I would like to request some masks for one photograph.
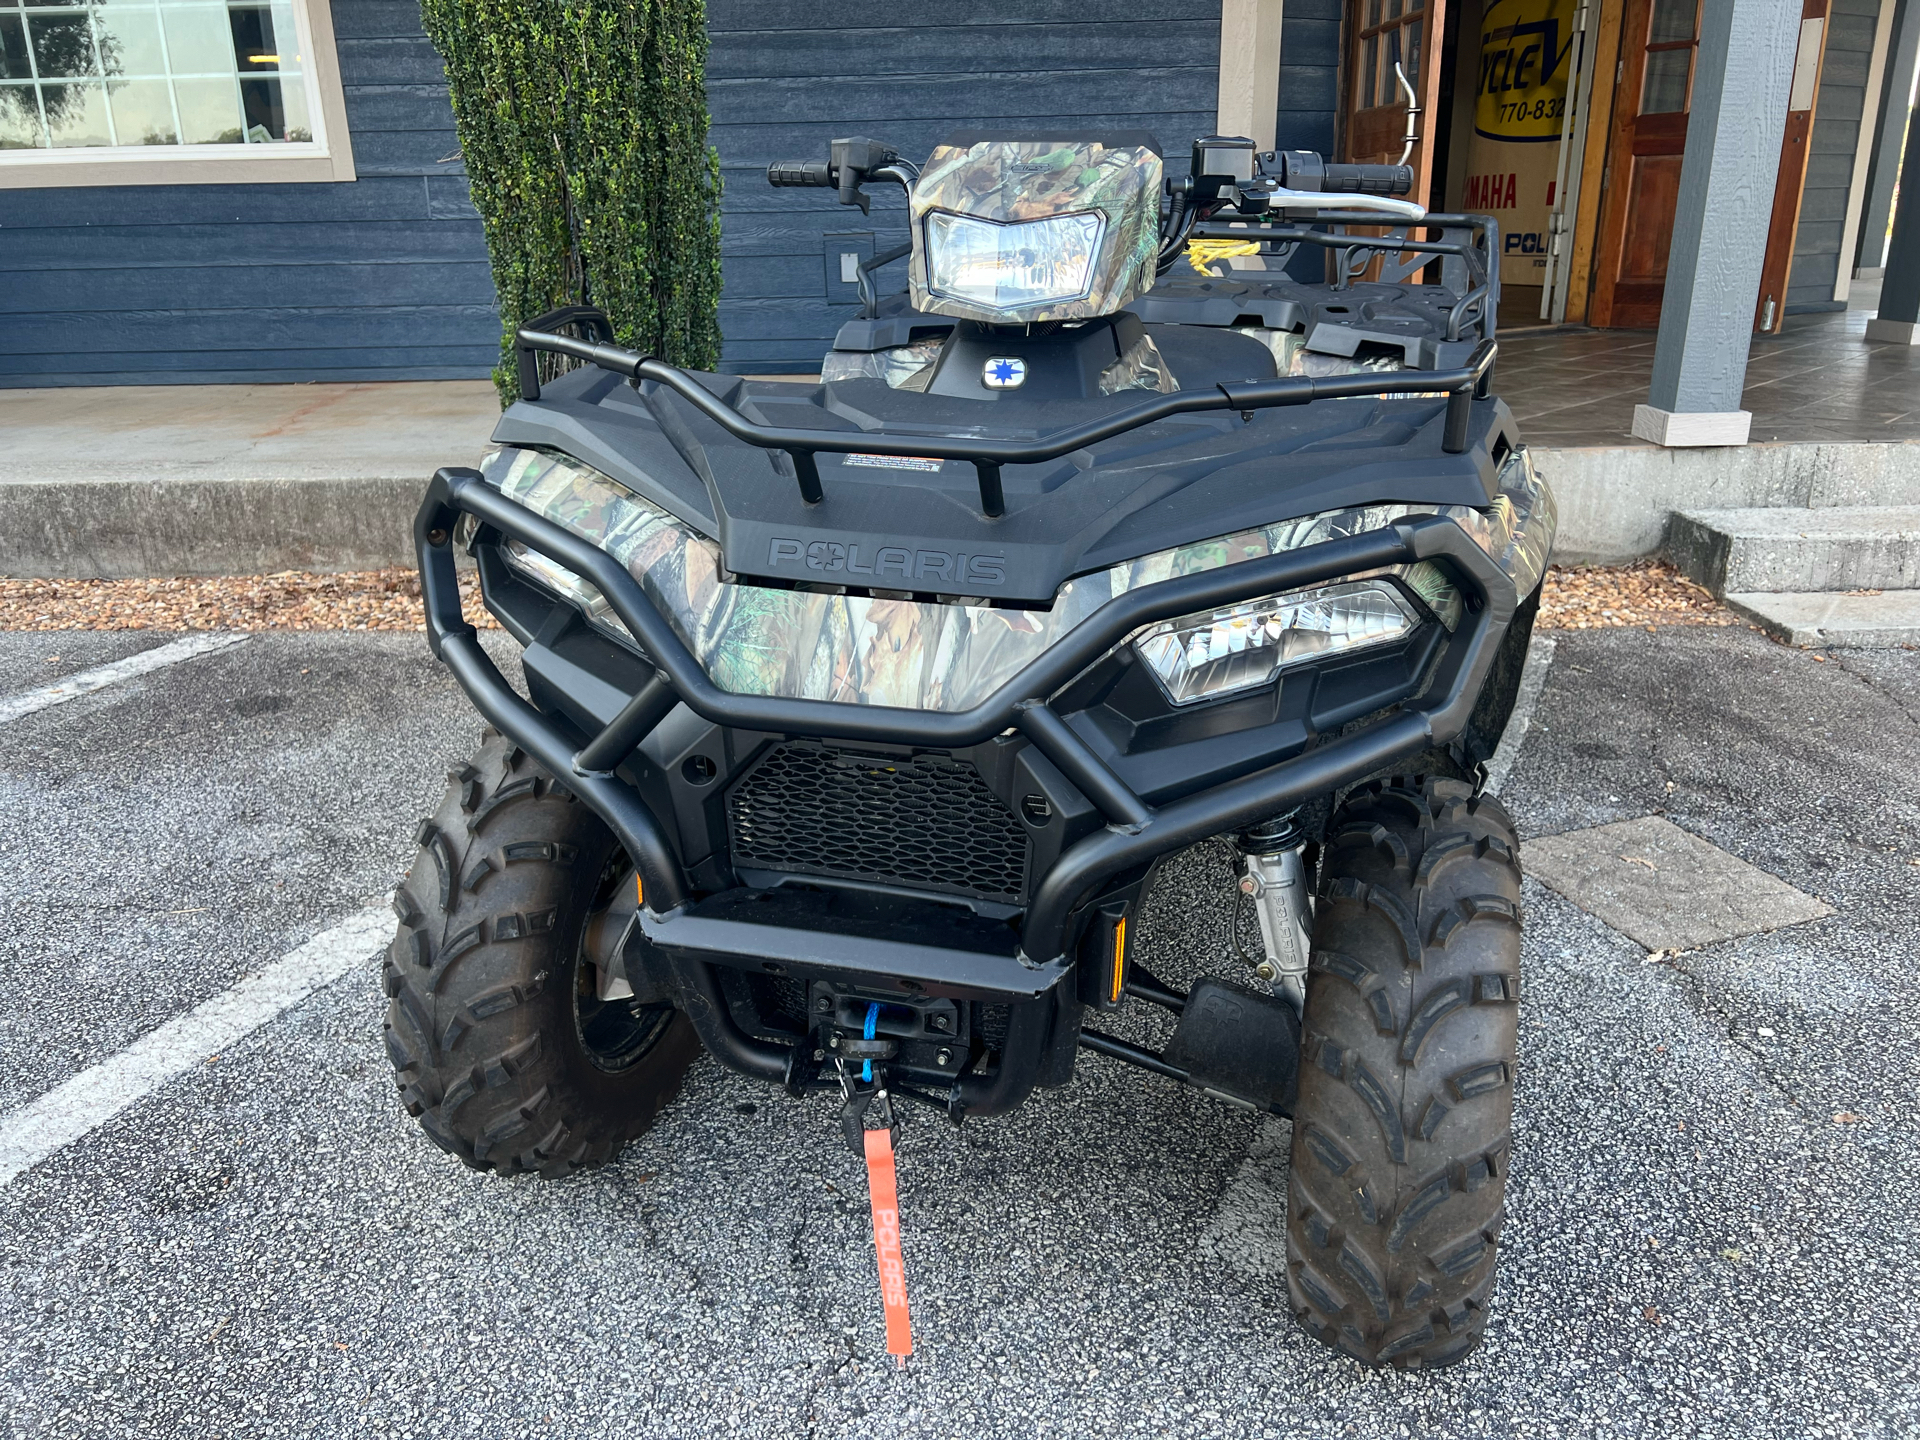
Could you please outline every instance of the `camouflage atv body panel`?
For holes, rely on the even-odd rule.
[[[1087,319],[1115,313],[1153,286],[1158,249],[1162,160],[1150,137],[1128,136],[1056,141],[1012,138],[983,132],[959,135],[934,150],[912,194],[913,251],[909,270],[912,309],[995,324]],[[1098,211],[1107,221],[1086,294],[1076,299],[1002,308],[943,296],[928,288],[926,216],[938,210],[1003,224]]]

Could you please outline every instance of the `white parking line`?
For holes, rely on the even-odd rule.
[[[1500,744],[1488,764],[1485,792],[1497,795],[1517,762],[1530,726],[1532,713],[1543,690],[1555,654],[1556,640],[1536,632],[1531,638],[1514,706]]]
[[[246,633],[206,632],[192,635],[93,669],[78,672],[50,685],[21,692],[0,700],[0,725],[96,691],[126,679],[244,642],[250,637]]]
[[[394,924],[391,911],[381,906],[359,912],[185,1014],[167,1022],[118,1053],[80,1073],[35,1100],[0,1117],[0,1187],[256,1029],[369,958],[388,940]]]

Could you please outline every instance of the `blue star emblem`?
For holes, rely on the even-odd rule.
[[[1006,389],[1016,388],[1025,382],[1026,374],[1026,364],[1024,360],[1013,357],[994,357],[987,361],[983,369],[982,382],[987,388]]]

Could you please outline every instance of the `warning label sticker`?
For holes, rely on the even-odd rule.
[[[940,458],[907,456],[890,456],[862,453],[853,453],[842,456],[845,465],[864,467],[935,472],[941,470],[945,462]]]

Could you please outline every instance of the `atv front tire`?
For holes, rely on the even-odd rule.
[[[1494,1281],[1510,1140],[1520,949],[1520,874],[1512,822],[1501,805],[1458,780],[1397,779],[1358,790],[1334,818],[1323,853],[1293,1132],[1287,1236],[1291,1301],[1301,1324],[1325,1342],[1367,1363],[1420,1369],[1458,1362],[1479,1342]]]
[[[401,923],[382,970],[390,1007],[385,1038],[404,1105],[435,1143],[474,1168],[555,1178],[610,1161],[624,1143],[649,1128],[700,1049],[688,1018],[659,995],[604,1000],[587,936],[606,947],[610,910],[635,883],[632,870],[605,824],[512,743],[491,730],[472,762],[456,771],[437,813],[420,825],[418,857],[393,902]]]

